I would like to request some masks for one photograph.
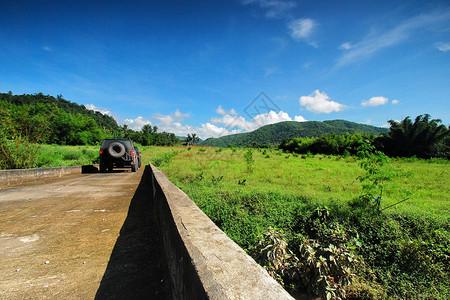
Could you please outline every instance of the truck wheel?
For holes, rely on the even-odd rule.
[[[132,172],[136,172],[137,170],[137,164],[136,163],[132,163],[131,166],[131,168]]]
[[[106,165],[103,163],[101,163],[100,166],[100,172],[102,173],[106,172]]]
[[[125,154],[126,150],[124,145],[118,142],[112,142],[108,147],[108,153],[109,153],[111,157],[118,158],[122,157]]]

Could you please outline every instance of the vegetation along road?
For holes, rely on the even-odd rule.
[[[128,170],[118,170],[112,173],[98,173],[77,175],[51,180],[39,185],[29,185],[0,190],[0,262],[0,299],[30,298],[35,299],[66,299],[71,298],[88,299],[135,298],[167,299],[162,270],[161,252],[157,227],[153,216],[152,203],[148,197],[150,187],[144,182],[147,174],[142,167],[137,173],[132,173]]]

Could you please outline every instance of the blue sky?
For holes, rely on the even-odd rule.
[[[41,92],[55,96],[61,94],[66,99],[112,115],[121,123],[137,130],[145,124],[157,125],[160,129],[183,135],[195,132],[202,138],[252,130],[266,124],[287,120],[303,121],[341,119],[383,127],[391,119],[398,120],[427,113],[448,125],[450,121],[450,5],[448,1],[296,1],[292,0],[162,1],[0,1],[0,91],[16,94]]]

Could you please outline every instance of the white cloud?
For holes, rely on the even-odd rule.
[[[138,118],[132,119],[125,119],[123,123],[128,125],[131,129],[136,131],[140,131],[143,126],[147,124],[151,125],[152,124],[151,121],[140,116],[136,117]]]
[[[302,116],[295,116],[294,119],[294,121],[301,122],[306,122],[307,120]]]
[[[169,124],[175,121],[173,117],[169,115],[165,115],[158,113],[155,114],[153,114],[152,117],[160,122],[160,123],[165,124]]]
[[[371,34],[361,41],[354,45],[339,58],[336,64],[336,67],[341,67],[371,56],[383,49],[394,46],[403,42],[414,36],[415,31],[426,29],[441,22],[449,21],[450,17],[449,11],[444,13],[439,13],[423,14],[406,20],[400,23],[395,27],[378,34]]]
[[[184,119],[189,117],[191,115],[188,113],[184,114],[182,113],[177,109],[173,115],[174,119],[178,121],[180,121],[184,120]]]
[[[52,49],[51,48],[47,46],[43,46],[42,48],[43,50],[48,52],[52,52]]]
[[[438,43],[437,46],[438,50],[443,51],[441,52],[445,52],[450,51],[450,43]]]
[[[255,4],[262,8],[267,10],[265,16],[265,17],[270,19],[275,18],[284,17],[286,13],[286,12],[290,10],[296,6],[296,3],[293,1],[270,0],[243,0],[241,4],[246,5]]]
[[[286,112],[281,111],[277,113],[273,111],[266,113],[257,115],[250,121],[241,116],[237,116],[234,109],[227,111],[220,106],[216,109],[216,113],[220,115],[220,117],[214,117],[210,119],[210,122],[204,123],[199,126],[184,125],[174,119],[172,115],[154,114],[152,117],[158,121],[157,125],[160,131],[172,132],[179,136],[185,136],[189,133],[196,133],[200,138],[205,139],[211,137],[219,137],[231,134],[253,131],[265,125],[272,124],[284,121],[294,121],[303,122],[307,120],[302,116],[295,116],[293,120]]]
[[[307,42],[311,45],[315,47],[317,47],[317,46],[314,42],[310,41],[310,38],[314,31],[317,26],[316,22],[313,20],[309,18],[302,18],[293,21],[288,24],[288,28],[291,30],[290,34],[293,39],[298,41],[303,40]]]
[[[331,101],[329,97],[326,93],[322,93],[318,90],[315,90],[313,94],[308,96],[301,96],[299,100],[301,106],[305,106],[307,110],[316,113],[330,113],[334,111],[337,112],[342,111],[348,107],[335,101]]]
[[[373,97],[366,101],[362,101],[362,106],[377,106],[384,105],[388,103],[388,98],[380,96],[376,96],[378,97]]]
[[[90,104],[85,104],[86,109],[100,112],[100,113],[109,115],[113,116],[112,115],[111,111],[105,108],[99,107],[94,106],[96,105]]]
[[[396,105],[394,104],[399,104],[400,102],[401,101],[394,99],[392,102],[392,104]]]
[[[240,116],[232,116],[228,114],[227,114],[220,117],[215,117],[211,118],[211,122],[217,124],[223,125],[227,127],[228,128],[240,128],[246,131],[251,131],[255,127],[252,123],[247,121],[244,117]]]
[[[237,115],[237,114],[236,110],[232,109],[229,111],[224,110],[220,104],[219,106],[216,110],[216,114],[217,113],[221,115],[225,115],[228,114],[233,115]]]
[[[342,44],[341,44],[339,48],[340,49],[345,50],[349,50],[353,48],[353,45],[351,43],[347,42],[346,42]]]
[[[279,113],[273,112],[275,111],[271,111],[269,112],[264,114],[260,114],[254,117],[252,121],[253,121],[254,125],[259,127],[270,124],[274,124],[279,122],[288,121],[292,121],[292,120],[289,115],[285,112],[281,111]]]

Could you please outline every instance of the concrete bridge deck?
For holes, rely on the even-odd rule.
[[[142,168],[136,174],[127,170],[111,173],[98,173],[71,175],[38,183],[0,189],[0,299],[7,299],[137,299],[169,299],[167,284],[163,277],[162,252],[159,232],[154,212],[153,202],[149,200],[151,186],[147,183],[149,174]]]

